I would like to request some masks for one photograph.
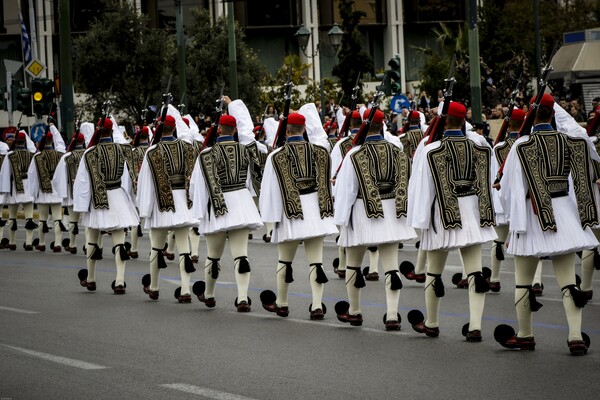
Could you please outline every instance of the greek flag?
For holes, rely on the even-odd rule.
[[[25,64],[26,64],[30,63],[32,59],[31,48],[30,38],[29,37],[26,26],[21,13],[19,13],[20,22],[21,26],[21,30],[22,42],[23,52],[25,60]]]

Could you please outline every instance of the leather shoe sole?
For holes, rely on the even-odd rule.
[[[500,344],[504,347],[512,349],[527,350],[531,351],[535,350],[535,342],[533,337],[529,338],[524,338],[513,336],[505,342]]]
[[[144,293],[145,293],[149,295],[150,299],[154,300],[158,300],[159,296],[159,291],[154,291],[152,290],[148,287],[144,287]]]
[[[114,294],[119,295],[125,294],[126,292],[126,290],[123,285],[117,285],[119,286],[115,286],[113,290]]]
[[[182,304],[187,304],[191,303],[192,297],[191,299],[191,295],[187,294],[188,295],[182,295],[178,296],[178,302]]]
[[[490,282],[489,285],[490,291],[496,293],[500,292],[501,288],[500,282]]]
[[[481,332],[480,330],[471,330],[473,331],[469,331],[466,336],[466,341],[471,342],[480,342],[482,341],[482,337]]]
[[[263,302],[263,308],[268,311],[276,313],[278,316],[283,317],[287,317],[289,314],[289,309],[286,305],[281,307],[277,305],[274,303],[268,304],[264,304]]]
[[[424,322],[419,322],[421,323],[413,324],[412,326],[415,331],[421,333],[425,333],[426,336],[431,337],[438,337],[440,332],[438,327],[432,328],[426,326]]]
[[[350,325],[355,326],[361,326],[363,322],[363,319],[361,314],[353,315],[351,315],[347,313],[342,313],[344,314],[338,314],[337,317],[339,321],[346,323],[350,323]]]
[[[399,321],[393,320],[387,320],[385,323],[385,327],[386,331],[396,331],[400,330],[400,325]]]
[[[583,340],[572,340],[574,341],[569,341],[568,344],[571,355],[576,356],[582,356],[586,354],[588,350],[587,346]]]
[[[379,274],[376,272],[372,272],[374,273],[369,273],[365,276],[365,280],[370,281],[378,281],[379,279]]]
[[[206,305],[206,306],[210,308],[214,308],[216,305],[216,299],[215,301],[214,297],[208,298],[206,298],[203,294],[198,296],[198,300]]]
[[[251,311],[251,307],[246,301],[242,301],[238,303],[236,307],[237,308],[237,312],[249,312]]]
[[[324,313],[322,309],[320,308],[310,311],[310,320],[323,320],[324,318]]]

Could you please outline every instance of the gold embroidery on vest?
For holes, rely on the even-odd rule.
[[[231,142],[218,142],[209,150],[201,153],[200,160],[210,195],[210,203],[214,209],[215,216],[221,216],[228,212],[227,206],[222,192],[244,189],[247,176],[248,168],[250,161],[250,155],[246,147],[236,142]]]
[[[278,180],[286,218],[291,219],[303,219],[303,215],[300,197],[300,193],[309,193],[316,190],[317,194],[321,218],[333,216],[333,203],[329,184],[330,160],[327,150],[306,142],[288,143],[279,151],[273,155],[272,161]]]
[[[60,159],[64,153],[48,149],[49,150],[44,150],[33,159],[35,160],[38,174],[38,178],[41,192],[46,193],[52,193],[52,178]]]
[[[85,151],[83,148],[78,150],[73,150],[70,155],[65,158],[65,162],[67,167],[67,183],[71,193],[71,197],[73,197],[73,186],[75,181],[78,168],[83,155]]]
[[[20,194],[24,193],[24,189],[23,180],[27,177],[27,173],[33,154],[27,150],[23,149],[18,149],[20,150],[16,150],[11,154],[8,157],[11,164],[12,172],[12,178],[15,184],[16,192]]]
[[[421,129],[414,129],[409,131],[405,134],[400,137],[401,144],[403,145],[403,151],[411,160],[414,156],[414,154],[419,144],[423,138],[424,134]]]
[[[252,183],[254,191],[258,196],[260,193],[260,189],[262,178],[262,173],[264,169],[264,162],[261,156],[262,153],[259,151],[256,142],[253,142],[245,146],[250,156],[251,164],[251,170]],[[266,158],[263,159],[266,160]]]
[[[494,151],[496,159],[499,165],[503,164],[511,149],[515,141],[515,138],[507,138],[504,142],[494,147]]]
[[[120,184],[125,164],[125,158],[119,145],[111,143],[100,143],[94,147],[85,154],[85,160],[91,181],[93,205],[95,209],[109,209],[107,190]]]
[[[462,228],[462,224],[458,200],[459,196],[477,195],[480,220],[480,227],[495,225],[495,217],[491,200],[489,173],[491,152],[488,148],[478,146],[465,137],[443,137],[439,147],[428,152],[427,157],[432,173],[443,229]]]

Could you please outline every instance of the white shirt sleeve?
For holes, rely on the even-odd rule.
[[[336,187],[334,209],[334,224],[342,226],[346,226],[349,224],[353,206],[358,196],[359,188],[358,180],[354,166],[350,160],[349,156],[361,147],[357,146],[349,151],[341,167],[336,180]]]
[[[272,222],[274,223],[282,221],[283,215],[283,203],[278,181],[272,161],[272,156],[280,150],[276,150],[268,156],[265,166],[261,186],[261,194],[259,197],[259,205],[261,217],[264,222]]]

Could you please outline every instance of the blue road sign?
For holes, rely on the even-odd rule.
[[[37,123],[32,126],[31,131],[31,137],[34,142],[39,142],[45,132],[46,128],[46,124],[42,123]]]
[[[396,113],[401,113],[403,108],[409,108],[410,104],[409,100],[406,96],[401,94],[402,95],[397,95],[392,98],[390,104],[390,109]]]

